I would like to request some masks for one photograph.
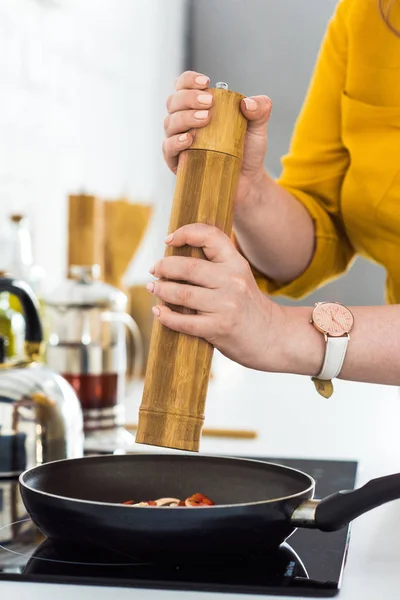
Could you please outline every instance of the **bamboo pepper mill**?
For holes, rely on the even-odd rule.
[[[203,339],[175,332],[164,326],[156,319],[153,326],[143,394],[136,438],[137,443],[190,451],[198,451],[203,423],[206,397],[213,353],[213,346]],[[195,138],[190,148],[180,155],[169,227],[169,233],[188,223],[203,223],[216,226],[230,236],[232,230],[233,214],[233,202],[241,167],[247,123],[240,109],[240,103],[244,96],[229,90],[225,83],[217,83],[215,89],[209,89],[214,98],[210,123],[204,127],[195,131]],[[185,246],[181,248],[167,248],[165,256],[177,255],[207,259],[201,249]],[[194,311],[180,307],[169,306],[174,310],[188,314]]]
[[[70,274],[72,266],[86,266],[99,265],[103,275],[104,266],[104,204],[100,199],[93,196],[82,193],[77,195],[70,195],[68,205],[68,277]]]

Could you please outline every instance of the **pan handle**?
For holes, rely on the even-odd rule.
[[[348,491],[340,491],[321,500],[308,500],[301,503],[292,513],[291,522],[296,527],[303,527],[314,528],[327,532],[342,529],[359,516],[383,504],[400,498],[400,474],[394,474],[371,480],[359,489]]]

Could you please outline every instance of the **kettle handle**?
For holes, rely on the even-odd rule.
[[[6,278],[0,277],[0,292],[9,292],[17,297],[21,304],[26,324],[25,335],[25,342],[26,348],[31,345],[31,349],[28,352],[29,356],[39,351],[39,347],[43,340],[43,332],[39,312],[40,310],[38,301],[32,289],[23,281],[11,278]]]
[[[128,358],[127,378],[134,380],[138,379],[141,375],[144,363],[144,354],[142,338],[139,328],[133,318],[128,313],[123,313],[120,318],[124,322],[128,335],[129,343],[128,354],[129,360]]]
[[[109,321],[120,322],[125,325],[126,330],[128,334],[127,353],[128,360],[127,361],[126,380],[137,380],[141,375],[144,363],[144,354],[142,338],[139,328],[133,318],[128,313],[117,313],[110,311],[103,313],[103,318]]]

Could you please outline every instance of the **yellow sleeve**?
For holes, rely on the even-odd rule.
[[[282,186],[301,202],[309,212],[315,224],[316,239],[315,250],[312,261],[304,272],[294,281],[286,285],[281,285],[277,282],[269,280],[253,268],[260,289],[269,294],[300,298],[345,271],[354,255],[354,251],[346,235],[341,215],[340,202],[342,182],[349,162],[348,155],[341,138],[341,95],[344,89],[347,57],[347,21],[349,9],[352,0],[341,0],[330,22],[323,41],[306,98],[295,127],[288,155],[283,158],[283,170],[278,182]]]

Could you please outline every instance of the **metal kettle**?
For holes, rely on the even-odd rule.
[[[82,411],[77,397],[72,387],[62,377],[40,362],[43,343],[42,327],[39,315],[39,305],[31,289],[22,281],[0,277],[0,292],[10,292],[19,299],[25,319],[25,358],[17,362],[6,362],[4,348],[4,337],[0,341],[0,477],[14,477],[27,469],[46,462],[67,458],[83,457],[84,444]]]

